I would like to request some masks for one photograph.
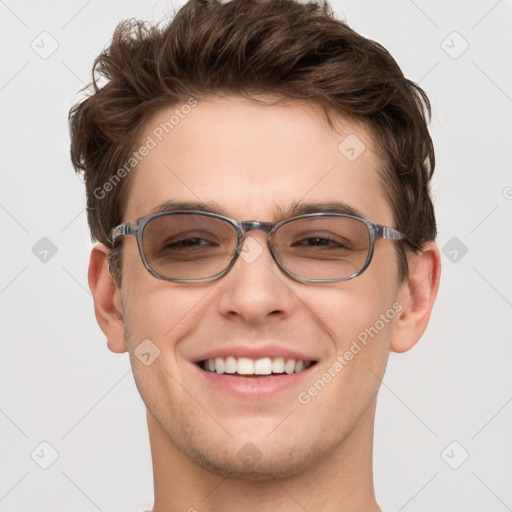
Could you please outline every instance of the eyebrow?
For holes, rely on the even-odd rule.
[[[275,204],[278,220],[282,220],[296,216],[313,213],[335,213],[346,214],[361,217],[365,217],[359,210],[345,203],[337,201],[332,201],[309,203],[299,201],[286,207]],[[157,213],[170,212],[182,210],[194,210],[212,213],[229,217],[228,214],[222,206],[214,201],[207,202],[199,201],[181,201],[167,200],[154,208],[150,213]],[[250,219],[241,219],[245,221]]]
[[[213,201],[209,202],[197,201],[181,201],[167,200],[156,207],[150,213],[154,213],[171,212],[181,210],[197,210],[227,216],[223,208],[217,203]]]
[[[346,214],[360,217],[364,217],[361,211],[343,202],[335,201],[326,201],[328,202],[305,203],[301,202],[295,203],[285,209],[281,208],[280,206],[276,205],[279,212],[283,219],[295,216],[313,213],[335,213]]]

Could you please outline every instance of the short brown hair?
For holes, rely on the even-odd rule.
[[[87,196],[87,214],[92,237],[114,249],[110,239],[111,229],[123,220],[132,174],[112,183],[116,171],[121,170],[136,147],[146,122],[158,110],[194,99],[200,100],[217,95],[232,94],[252,99],[260,93],[284,98],[306,100],[322,107],[332,127],[332,114],[340,114],[363,123],[372,132],[386,162],[381,173],[385,193],[392,208],[396,227],[407,235],[412,245],[397,244],[400,278],[405,279],[408,273],[406,250],[418,248],[436,237],[436,221],[429,186],[435,163],[433,146],[427,125],[430,115],[430,103],[423,90],[404,76],[395,60],[381,45],[360,35],[335,17],[328,3],[307,3],[290,0],[235,0],[224,2],[217,0],[189,0],[167,26],[149,25],[136,19],[120,23],[114,33],[111,45],[95,59],[89,97],[70,110],[71,157],[75,170],[84,173]],[[120,248],[110,252],[111,272],[119,286],[121,282]],[[104,186],[108,181],[112,185],[106,194]],[[99,80],[108,81],[100,88]]]

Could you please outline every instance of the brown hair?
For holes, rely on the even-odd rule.
[[[89,97],[72,108],[69,115],[71,138],[71,158],[76,171],[84,173],[87,196],[87,214],[92,237],[113,248],[110,254],[111,271],[119,286],[121,281],[120,249],[113,247],[110,238],[112,228],[123,221],[131,175],[126,165],[138,143],[145,124],[157,110],[217,95],[234,94],[253,99],[257,95],[266,93],[284,98],[306,100],[322,107],[331,126],[333,115],[340,114],[361,122],[371,130],[386,162],[381,173],[384,189],[393,211],[396,228],[405,233],[412,244],[397,243],[400,277],[405,280],[408,273],[406,250],[415,250],[436,237],[436,222],[429,186],[435,163],[433,147],[426,122],[430,115],[430,103],[423,90],[404,76],[396,62],[381,45],[358,34],[334,16],[328,3],[303,3],[291,0],[236,0],[225,2],[218,0],[189,0],[167,26],[151,26],[139,20],[120,22],[114,33],[111,45],[95,59]],[[99,80],[108,82],[100,88]]]

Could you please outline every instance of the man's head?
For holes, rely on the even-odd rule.
[[[203,467],[222,474],[258,478],[288,476],[319,463],[351,437],[370,435],[376,395],[390,349],[400,352],[413,346],[425,330],[439,281],[439,253],[433,242],[437,230],[428,185],[434,166],[434,154],[424,115],[430,107],[423,91],[403,76],[397,64],[381,46],[366,39],[332,17],[327,7],[287,1],[194,2],[187,3],[167,27],[148,27],[135,21],[119,25],[110,47],[96,61],[95,72],[109,82],[71,111],[72,157],[76,169],[84,171],[92,236],[101,243],[93,248],[89,278],[95,301],[96,315],[113,352],[129,351],[137,384],[148,409],[150,428]],[[144,265],[135,238],[123,235],[112,244],[112,228],[155,213],[170,203],[201,208],[240,221],[277,222],[297,212],[329,211],[340,206],[379,225],[394,227],[406,236],[402,241],[377,239],[369,268],[353,279],[329,283],[301,283],[282,272],[267,246],[266,232],[250,232],[252,257],[239,257],[227,274],[213,281],[196,283],[170,282],[152,275]],[[296,375],[263,377],[218,376],[220,366],[234,364],[232,357],[248,359],[296,360]],[[188,233],[189,241],[205,240],[204,230]],[[330,233],[310,233],[309,239],[326,241]],[[143,365],[136,350],[142,346],[149,356]],[[258,463],[244,464],[244,450],[255,459]]]
[[[272,102],[295,99],[319,106],[331,123],[340,115],[361,125],[370,131],[382,160],[378,172],[393,213],[395,225],[418,246],[435,239],[436,231],[434,214],[428,186],[434,167],[434,153],[425,118],[425,111],[429,113],[429,102],[422,90],[406,78],[388,52],[376,42],[366,39],[332,16],[328,7],[289,1],[265,2],[212,2],[192,1],[185,5],[167,27],[150,27],[139,21],[128,21],[119,25],[109,48],[96,59],[93,76],[94,94],[71,111],[72,159],[76,169],[84,171],[88,201],[88,218],[93,238],[109,246],[111,229],[123,220],[133,175],[141,154],[134,155],[147,141],[140,135],[153,115],[164,108],[173,107],[177,110],[152,137],[156,140],[168,134],[192,108],[191,102],[217,96],[236,95],[257,102],[262,94],[272,94]],[[398,248],[401,277],[407,274],[405,251],[411,247],[399,243]],[[112,256],[114,277],[121,284],[120,247]],[[109,82],[103,87],[96,85],[105,77]]]

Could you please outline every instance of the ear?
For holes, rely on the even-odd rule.
[[[412,348],[419,340],[424,333],[426,329],[438,290],[441,270],[441,260],[439,248],[434,242],[425,243],[422,252],[413,256],[409,262],[409,279],[402,284],[399,294],[398,301],[402,305],[402,309],[396,318],[391,343],[391,350],[395,352],[404,352]]]
[[[118,353],[122,353],[127,351],[122,311],[120,292],[116,284],[109,271],[107,257],[110,251],[104,244],[96,243],[93,247],[91,252],[88,275],[89,286],[93,295],[95,314],[98,324],[107,338],[107,346],[113,352]]]

